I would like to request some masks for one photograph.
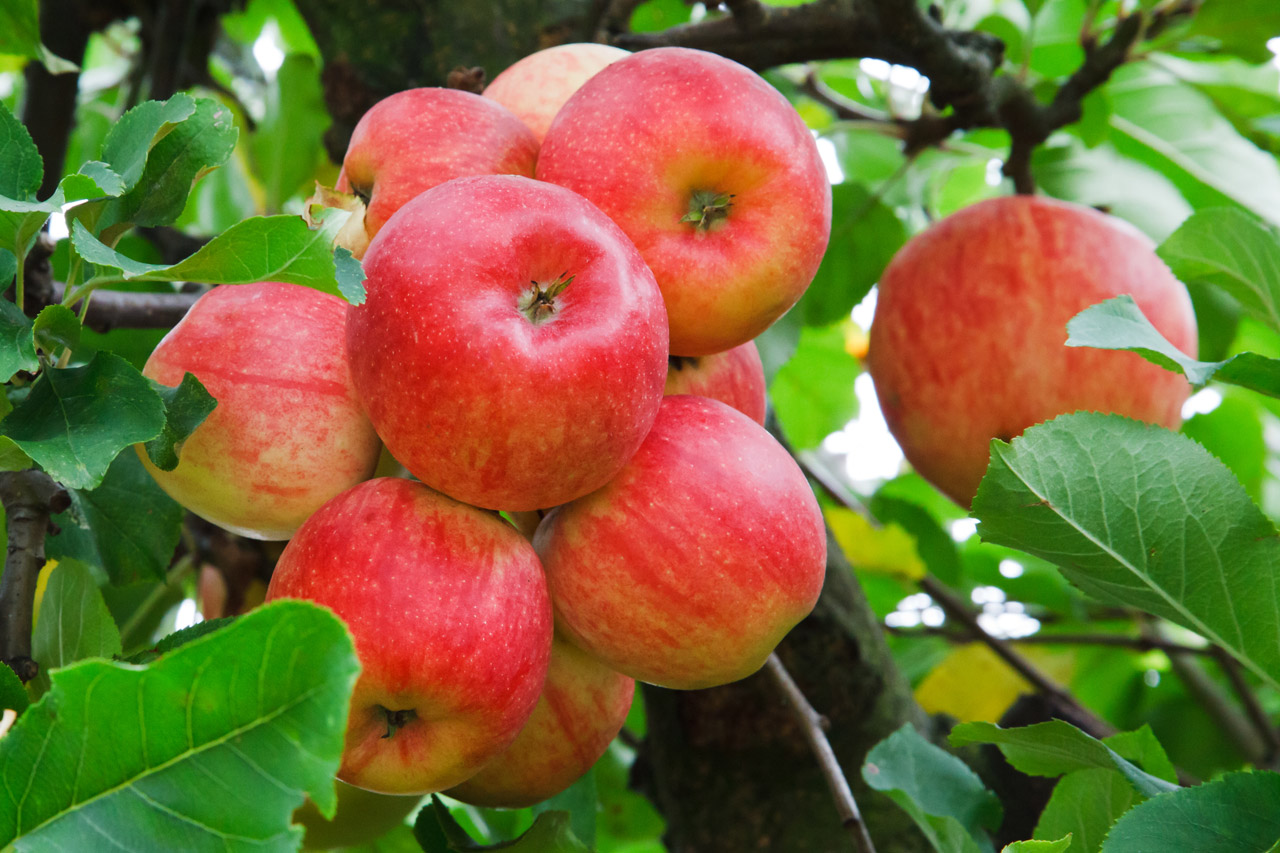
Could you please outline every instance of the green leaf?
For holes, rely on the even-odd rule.
[[[0,744],[0,846],[11,844],[16,851],[146,849],[253,851],[296,849],[302,830],[289,824],[290,815],[308,794],[328,816],[335,807],[333,779],[340,757],[351,689],[359,668],[350,638],[339,619],[305,602],[285,601],[259,608],[228,627],[181,647],[146,667],[85,660],[54,674],[52,690],[26,712]]]
[[[247,146],[255,174],[264,185],[266,210],[279,212],[284,202],[311,180],[323,151],[322,138],[331,121],[325,105],[320,80],[318,62],[310,56],[295,54],[286,57],[266,91],[264,116],[250,135]]]
[[[1194,34],[1214,39],[1220,51],[1237,55],[1252,62],[1259,63],[1271,61],[1272,55],[1267,45],[1268,39],[1280,32],[1280,8],[1271,0],[1207,0],[1197,9],[1192,25]]]
[[[103,141],[102,158],[113,174],[118,176],[121,184],[119,191],[111,194],[118,195],[134,188],[142,177],[150,152],[175,126],[191,117],[197,109],[197,100],[184,93],[177,93],[166,101],[146,101],[132,108],[113,124]]]
[[[14,254],[10,251],[6,249],[0,249],[0,284],[6,289],[13,283],[18,269],[17,260]]]
[[[227,627],[239,617],[228,616],[201,622],[181,630],[166,635],[152,648],[142,650],[127,657],[124,662],[134,664],[148,664],[160,658],[165,654],[204,636]]]
[[[1156,250],[1176,276],[1187,283],[1202,282],[1221,288],[1241,303],[1248,312],[1275,330],[1280,330],[1280,229],[1237,209],[1219,208],[1196,212]]]
[[[62,529],[59,535],[48,540],[47,551],[50,556],[62,559],[69,557],[101,567],[115,586],[146,580],[163,580],[180,538],[184,509],[159,488],[132,450],[116,456],[99,486],[91,491],[71,490],[72,507],[54,519]]]
[[[1036,838],[1057,838],[1069,833],[1073,839],[1072,853],[1097,853],[1113,824],[1136,803],[1143,799],[1117,770],[1090,769],[1071,772],[1063,776],[1055,786],[1049,800],[1041,814],[1034,832]]]
[[[8,709],[16,711],[20,715],[25,711],[29,704],[28,694],[23,684],[9,666],[0,663],[0,710]]]
[[[1015,842],[1005,846],[1000,853],[1061,853],[1071,847],[1072,836],[1069,832],[1065,837],[1055,840],[1032,840]]]
[[[1049,78],[1057,78],[1072,74],[1084,61],[1084,51],[1080,43],[1080,23],[1085,15],[1085,0],[1047,0],[1036,14],[1032,31],[1032,46],[1030,66],[1036,73]]]
[[[1269,851],[1280,836],[1280,774],[1262,771],[1229,773],[1220,779],[1191,788],[1181,789],[1136,806],[1117,822],[1102,847],[1103,853],[1144,853],[1151,850],[1172,849],[1209,853],[1240,853]]]
[[[833,187],[833,223],[829,244],[818,271],[799,304],[806,324],[822,326],[847,318],[852,308],[860,302],[879,278],[889,261],[906,240],[906,229],[892,210],[860,184],[846,182]]]
[[[217,403],[194,374],[187,372],[178,387],[168,387],[152,381],[152,387],[159,395],[165,407],[165,424],[161,435],[145,443],[144,447],[151,462],[163,471],[170,471],[177,467],[182,444],[216,407]]]
[[[1153,326],[1130,296],[1122,295],[1087,308],[1069,321],[1067,346],[1133,351],[1165,369],[1184,374],[1193,385],[1205,385],[1212,379],[1246,388],[1273,397],[1280,397],[1280,360],[1246,352],[1218,362],[1202,362],[1188,356],[1172,344]]]
[[[1146,772],[1125,759],[1105,744],[1062,720],[1052,720],[1047,722],[1008,730],[987,722],[972,722],[959,724],[952,730],[949,740],[952,745],[959,746],[976,743],[992,743],[998,747],[1012,766],[1024,773],[1039,776],[1058,776],[1075,770],[1103,768],[1119,770],[1143,796],[1149,797],[1177,789],[1177,785]]]
[[[5,299],[0,299],[0,381],[8,381],[18,370],[35,371],[39,366],[33,335],[33,322],[15,304]]]
[[[1105,602],[1140,608],[1189,628],[1225,648],[1270,684],[1280,685],[1280,574],[1280,536],[1225,466],[1192,440],[1164,429],[1113,415],[1077,412],[1031,428],[1011,444],[992,441],[992,460],[972,506],[983,540],[1018,548],[1056,563],[1071,582]]]
[[[845,324],[836,324],[825,328],[803,327],[796,351],[778,371],[769,387],[769,394],[786,437],[795,449],[800,450],[817,446],[829,433],[840,430],[858,411],[853,382],[861,372],[859,364],[847,351],[845,345]]]
[[[182,212],[193,184],[204,173],[225,163],[234,148],[238,133],[229,109],[210,99],[196,99],[193,113],[176,123],[162,122],[156,134],[160,137],[147,153],[141,176],[129,191],[117,197],[86,202],[75,209],[75,221],[89,223],[93,233],[116,236],[132,225],[157,226],[172,223]],[[118,159],[127,165],[115,170],[124,177],[136,166],[138,152],[136,139],[130,134],[127,141],[121,136],[120,148],[107,151],[104,142],[104,156]],[[146,114],[147,121],[140,120],[134,127],[141,137],[160,118],[171,119],[182,110],[161,108]]]
[[[430,803],[420,811],[414,826],[414,833],[424,853],[472,853],[476,851],[509,851],[513,853],[589,853],[588,849],[574,834],[570,826],[569,813],[562,811],[549,811],[539,814],[533,825],[518,838],[490,845],[477,844],[457,822],[437,796],[433,795]]]
[[[34,47],[39,44],[38,0],[10,0],[0,6],[0,54],[30,57],[35,55]]]
[[[43,162],[27,128],[0,102],[0,196],[17,201],[30,201],[39,188],[43,177]],[[0,11],[0,24],[4,23],[4,13]],[[4,27],[0,25],[0,32],[4,32]]]
[[[1194,415],[1183,424],[1181,431],[1203,446],[1226,465],[1243,485],[1251,498],[1257,503],[1261,498],[1264,480],[1269,478],[1267,473],[1268,453],[1264,436],[1263,405],[1254,395],[1225,388],[1222,401],[1213,411]]]
[[[976,838],[986,838],[983,829],[994,830],[1001,824],[1003,808],[995,795],[985,788],[979,777],[958,758],[926,740],[909,724],[905,724],[871,749],[862,770],[862,776],[871,788],[885,793],[907,812],[939,851],[966,851],[979,849]]]
[[[6,435],[62,485],[76,489],[94,488],[100,483],[113,459],[124,447],[156,437],[164,427],[164,405],[138,370],[114,354],[99,352],[86,366],[45,371],[25,400],[0,422],[0,434]]]
[[[363,281],[363,271],[347,250],[339,249],[340,259],[336,260],[329,228],[310,230],[299,215],[279,215],[246,219],[216,237],[188,258],[172,266],[145,263],[131,259],[101,242],[80,222],[73,223],[71,230],[73,245],[83,258],[103,268],[114,268],[124,279],[143,281],[196,281],[213,284],[240,284],[273,281],[303,285],[351,300],[358,290],[359,303],[363,301],[364,287],[350,283],[355,274]],[[335,263],[341,263],[343,282],[339,281]]]
[[[361,261],[355,258],[349,250],[343,247],[335,247],[333,261],[339,295],[353,305],[362,305],[366,298],[366,290],[363,283],[366,278]]]
[[[95,579],[87,566],[72,560],[59,561],[49,576],[32,639],[32,655],[41,668],[33,684],[40,695],[49,689],[51,671],[85,658],[108,658],[121,652],[121,641],[119,631],[104,601]]]
[[[1114,108],[1111,138],[1118,150],[1155,168],[1170,178],[1195,209],[1232,203],[1247,208],[1274,222],[1280,222],[1280,163],[1239,134],[1227,119],[1218,112],[1210,98],[1154,64],[1138,62],[1118,68],[1108,87]]]
[[[9,438],[0,435],[0,471],[18,471],[33,467],[35,462]],[[0,398],[7,404],[7,398]]]
[[[70,350],[75,348],[79,343],[82,326],[76,314],[66,306],[56,304],[47,306],[40,311],[33,324],[33,333],[37,347],[49,354],[63,348]]]
[[[569,817],[569,827],[577,838],[588,848],[594,849],[596,845],[596,833],[597,813],[600,808],[600,802],[596,786],[594,769],[589,771],[566,789],[546,800],[531,807],[532,812],[535,816],[545,812],[556,811],[567,813]]]

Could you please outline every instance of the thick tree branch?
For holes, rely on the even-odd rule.
[[[34,600],[38,574],[45,561],[44,541],[51,514],[63,511],[69,506],[69,497],[66,491],[38,468],[21,471],[0,473],[0,501],[6,513],[8,548],[3,575],[0,579],[0,658],[25,682],[38,675],[38,666],[31,656],[31,647]]]
[[[207,288],[196,285],[191,292],[168,293],[134,292],[99,290],[92,294],[84,321],[85,326],[97,332],[105,332],[118,328],[141,329],[168,329],[177,324]],[[65,292],[65,284],[54,281],[52,291],[52,302],[60,302]],[[81,304],[77,303],[71,308],[78,312]]]
[[[801,724],[801,729],[817,759],[844,825],[850,833],[857,853],[875,853],[875,848],[848,782],[825,733],[829,722],[811,706],[776,654],[771,654],[766,662],[765,668],[786,698]]]

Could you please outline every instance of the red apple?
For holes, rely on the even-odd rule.
[[[1130,293],[1152,323],[1176,346],[1194,356],[1197,347],[1196,324],[1186,290],[1154,252],[1150,241],[1127,224],[1088,208],[1051,199],[1019,195],[988,200],[957,212],[908,241],[883,274],[869,343],[868,364],[888,426],[916,470],[959,504],[969,506],[988,464],[990,439],[1009,440],[1036,423],[1077,410],[1112,412],[1176,428],[1190,388],[1185,379],[1145,361],[1136,353],[1065,347],[1067,322],[1085,307],[1121,294]]]
[[[619,48],[593,43],[572,43],[548,48],[525,57],[503,71],[484,89],[483,96],[501,104],[522,120],[533,132],[538,141],[542,141],[555,115],[571,95],[602,68],[630,54]]]
[[[634,695],[634,680],[608,668],[558,635],[554,641],[545,685],[537,707],[513,744],[472,778],[446,792],[451,797],[474,805],[507,808],[522,808],[545,800],[568,788],[595,764],[625,723]]]
[[[516,512],[554,506],[598,488],[612,478],[640,444],[657,414],[667,367],[667,326],[660,293],[642,259],[621,231],[590,203],[564,188],[513,176],[487,176],[454,180],[417,197],[392,217],[370,246],[365,262],[367,302],[348,311],[347,339],[356,387],[389,451],[421,481],[463,502]]]
[[[459,503],[407,479],[383,478],[363,483],[328,502],[306,522],[284,550],[271,578],[267,599],[302,598],[330,608],[350,629],[362,669],[353,692],[339,779],[367,790],[390,794],[419,794],[443,790],[467,779],[512,743],[534,708],[545,677],[552,637],[551,609],[544,576],[532,546],[499,516]]]
[[[361,118],[352,133],[336,188],[360,196],[367,209],[352,216],[339,240],[361,258],[365,247],[396,210],[423,191],[457,177],[487,174],[533,175],[539,142],[521,120],[496,102],[462,90],[429,87],[401,91],[380,101]]]
[[[548,131],[538,159],[537,178],[571,188],[594,202],[627,233],[653,271],[665,298],[670,318],[672,354],[702,356],[734,348],[759,334],[796,302],[812,280],[827,245],[831,221],[831,191],[814,139],[787,100],[754,72],[730,60],[709,53],[681,48],[659,48],[636,53],[602,69],[567,101]]]
[[[159,471],[139,446],[139,457],[162,488],[188,510],[236,534],[263,539],[287,539],[310,514],[331,497],[372,475],[381,446],[355,395],[348,369],[343,335],[346,303],[337,297],[294,284],[264,283],[217,287],[204,294],[154,350],[143,369],[146,376],[167,385],[177,385],[188,370],[201,381],[219,405],[183,444],[176,470]]]
[[[691,394],[716,399],[738,410],[763,426],[766,414],[766,383],[761,359],[754,340],[722,353],[699,357],[672,356],[669,360],[669,368],[665,388],[666,395]]]
[[[826,546],[824,522],[809,484],[787,451],[752,419],[717,401],[695,396],[667,396],[648,438],[623,470],[602,489],[550,512],[533,539],[548,576],[560,630],[606,665],[645,682],[681,689],[710,687],[743,678],[757,670],[786,633],[813,608],[824,579]]]

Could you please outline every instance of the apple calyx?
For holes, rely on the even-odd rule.
[[[417,718],[416,710],[409,708],[392,710],[379,705],[379,710],[386,716],[387,732],[380,737],[384,739],[390,738],[401,728]]]
[[[700,357],[696,356],[689,356],[669,355],[668,359],[669,365],[669,369],[679,371],[688,368],[696,368],[700,361]]]
[[[561,273],[556,279],[545,285],[535,280],[531,280],[532,287],[522,295],[518,303],[518,308],[534,326],[540,325],[550,319],[556,311],[555,298],[563,292],[576,277],[566,271]]]
[[[733,205],[734,193],[721,193],[711,190],[696,190],[690,195],[689,212],[679,221],[691,223],[699,230],[707,231],[720,222],[727,219],[729,210]]]

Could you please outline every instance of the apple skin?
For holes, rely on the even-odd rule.
[[[267,599],[301,598],[330,608],[350,630],[362,669],[353,692],[342,760],[337,776],[345,782],[382,794],[421,794],[443,790],[469,778],[513,741],[535,707],[545,677],[552,639],[552,617],[545,578],[531,545],[499,516],[456,502],[410,480],[385,478],[365,482],[326,503],[301,528],[282,553],[268,588]],[[389,738],[388,711],[413,711]]]
[[[1065,347],[1067,321],[1090,305],[1128,292],[1151,321],[1177,347],[1193,357],[1197,349],[1196,322],[1186,290],[1154,252],[1150,240],[1127,224],[1086,207],[1046,198],[1019,195],[986,200],[953,214],[910,240],[891,262],[880,280],[877,307],[870,333],[868,365],[887,424],[914,468],[958,504],[968,508],[988,465],[990,440],[1012,440],[1028,427],[1061,414],[1085,410],[1117,413],[1177,429],[1190,387],[1186,380],[1129,352]]]
[[[666,395],[691,394],[716,399],[742,412],[763,426],[766,417],[767,399],[766,381],[758,349],[753,340],[722,353],[693,358],[677,356],[670,357],[665,390]]]
[[[657,48],[633,54],[602,69],[565,103],[547,133],[537,163],[537,178],[571,188],[596,204],[628,234],[652,270],[664,295],[670,319],[672,355],[697,356],[728,350],[757,336],[797,301],[812,280],[828,243],[831,221],[831,189],[813,137],[787,100],[754,72],[730,60],[705,52],[681,48]],[[732,196],[730,208],[701,225],[685,221],[696,193]]]
[[[571,43],[548,48],[524,57],[497,75],[481,95],[501,104],[522,120],[533,132],[540,144],[555,115],[572,94],[604,67],[631,54],[623,49],[597,43]]]
[[[545,687],[532,716],[512,745],[469,780],[447,791],[448,796],[473,805],[504,808],[523,808],[545,800],[568,788],[595,764],[624,725],[633,700],[635,680],[612,670],[558,635],[554,639]]]
[[[178,467],[168,472],[157,469],[139,445],[138,455],[157,483],[175,500],[202,518],[239,535],[262,539],[286,539],[327,499],[372,476],[382,445],[358,402],[349,373],[343,336],[346,301],[293,283],[261,283],[217,287],[204,294],[152,352],[142,373],[170,387],[178,384],[186,371],[194,374],[218,402],[216,408],[182,445]]]
[[[661,295],[642,259],[619,229],[587,201],[563,188],[514,176],[460,178],[420,195],[395,214],[371,244],[365,262],[367,301],[348,312],[347,341],[356,388],[388,450],[419,480],[460,501],[492,509],[527,511],[558,505],[600,487],[618,471],[642,441],[658,411],[667,369],[667,325]],[[519,307],[539,282],[545,288],[564,273],[574,278],[554,300],[555,309],[536,322]]]
[[[620,474],[600,490],[548,513],[533,539],[548,576],[559,630],[604,664],[641,681],[677,689],[697,689],[736,681],[758,670],[784,635],[812,609],[824,581],[826,548],[825,525],[810,486],[793,459],[769,433],[745,415],[708,397],[667,396],[648,438]]]
[[[292,822],[303,826],[305,834],[302,843],[302,850],[325,850],[359,845],[377,838],[403,823],[423,799],[418,796],[394,796],[374,793],[336,780],[337,808],[332,820],[326,820],[309,798],[292,814]]]
[[[353,131],[336,187],[340,191],[356,193],[364,199],[363,228],[366,245],[396,210],[423,191],[457,177],[487,174],[513,174],[533,177],[539,142],[521,120],[494,100],[456,89],[426,87],[401,91],[379,101],[360,119]],[[360,231],[358,214],[344,229]],[[363,256],[359,245],[347,244],[359,258]]]

